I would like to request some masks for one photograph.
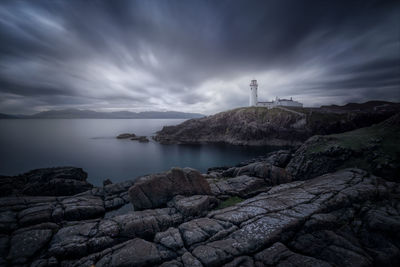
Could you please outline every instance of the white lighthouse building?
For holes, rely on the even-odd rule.
[[[257,96],[258,85],[257,80],[253,79],[255,80],[251,80],[250,87],[250,93],[249,106],[257,106],[271,108],[281,106],[304,107],[303,106],[303,104],[299,102],[293,100],[292,98],[288,99],[281,99],[277,97],[274,101],[260,102],[258,100],[258,94]]]
[[[250,95],[249,106],[257,106],[258,97],[257,94],[258,87],[257,80],[252,80],[250,84]]]

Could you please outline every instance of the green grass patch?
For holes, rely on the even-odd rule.
[[[314,153],[322,152],[330,150],[332,147],[337,146],[348,149],[356,153],[342,164],[339,168],[355,167],[369,171],[373,171],[375,167],[379,164],[385,165],[386,164],[400,161],[400,126],[385,127],[379,124],[370,127],[362,128],[343,133],[314,137],[320,140],[313,142],[307,147],[306,154],[310,155]]]
[[[394,155],[399,152],[400,144],[400,139],[399,134],[400,130],[399,127],[387,128],[383,128],[379,125],[375,125],[370,127],[362,128],[344,133],[321,136],[322,140],[311,145],[308,149],[308,153],[323,151],[328,148],[335,145],[350,149],[354,151],[359,151],[365,149],[365,147],[373,143],[373,140],[377,139],[381,141],[378,145],[378,148],[383,152],[387,154]]]
[[[346,120],[348,114],[337,113],[333,113],[314,111],[310,111],[308,115],[308,124],[311,125],[319,124],[327,122],[332,122],[337,121]]]
[[[231,197],[221,202],[216,209],[221,209],[229,207],[234,205],[243,201],[243,199],[239,197],[235,196],[233,197]]]
[[[378,147],[385,153],[388,154],[393,155],[399,151],[400,145],[400,139],[399,135],[400,131],[399,127],[391,127],[393,128],[382,127],[379,125],[374,125],[374,126],[363,128],[358,129],[353,131],[347,132],[341,134],[331,135],[332,137],[337,138],[337,142],[341,147],[349,148],[353,150],[358,151],[364,148],[371,143],[375,138],[381,140]]]

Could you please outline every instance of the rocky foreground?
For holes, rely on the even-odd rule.
[[[310,137],[315,135],[340,133],[371,125],[382,121],[399,112],[400,112],[400,104],[380,101],[372,101],[361,104],[348,104],[344,106],[327,106],[319,108],[299,108],[279,107],[271,109],[263,107],[245,107],[223,112],[203,118],[189,120],[175,126],[165,126],[153,139],[163,144],[221,143],[225,143],[237,145],[253,145],[260,146],[265,145],[288,146],[298,146]]]
[[[327,173],[300,172],[314,166],[305,158],[317,152],[319,158],[326,159],[333,156],[331,147],[349,144],[339,137],[330,140],[323,149],[314,150],[314,142],[307,142],[295,153],[283,150],[231,167],[212,167],[205,175],[189,168],[174,168],[166,172],[142,177],[136,180],[96,187],[86,182],[86,174],[80,169],[69,167],[36,170],[16,177],[0,177],[0,256],[0,266],[400,266],[400,185],[396,176],[397,168],[388,169],[381,178],[358,168],[343,168],[344,164],[330,165]],[[399,115],[379,125],[381,129],[395,129]],[[357,162],[370,160],[358,153],[349,155],[345,160],[352,160],[357,156]],[[395,151],[399,152],[399,147],[390,139]],[[64,195],[60,189],[64,185],[68,185]],[[42,196],[39,188],[37,183],[43,183]],[[12,179],[16,179],[18,186],[12,186]],[[386,152],[378,147],[375,151]]]

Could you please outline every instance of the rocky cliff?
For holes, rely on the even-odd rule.
[[[371,126],[339,134],[327,135],[323,136],[321,135],[315,136],[306,141],[297,151],[287,167],[288,172],[292,175],[294,179],[309,179],[325,173],[335,171],[342,168],[351,167],[361,168],[379,176],[398,181],[400,176],[400,113],[399,113],[378,124]]]
[[[153,138],[163,144],[176,143],[216,143],[220,142],[238,145],[258,145],[297,146],[313,135],[339,133],[371,125],[383,121],[400,110],[399,104],[389,103],[374,102],[363,105],[359,105],[341,108],[337,106],[333,107],[315,108],[277,108],[269,109],[262,107],[253,107],[239,108],[203,118],[188,120],[177,126],[166,126]]]

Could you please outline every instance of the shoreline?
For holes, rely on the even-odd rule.
[[[400,246],[398,234],[400,230],[400,184],[396,173],[400,170],[395,153],[400,146],[398,138],[400,119],[400,113],[377,125],[340,134],[312,137],[295,151],[281,150],[229,167],[213,167],[203,174],[191,168],[173,168],[165,172],[157,173],[118,183],[105,182],[103,186],[97,187],[87,183],[87,175],[82,169],[67,167],[34,170],[17,177],[0,177],[1,192],[0,203],[0,233],[1,265],[65,266],[222,266],[307,265],[330,266],[356,265],[375,266],[380,265],[395,266],[400,257]],[[345,166],[353,160],[363,167],[368,161],[369,170]],[[375,154],[371,162],[371,148]]]

